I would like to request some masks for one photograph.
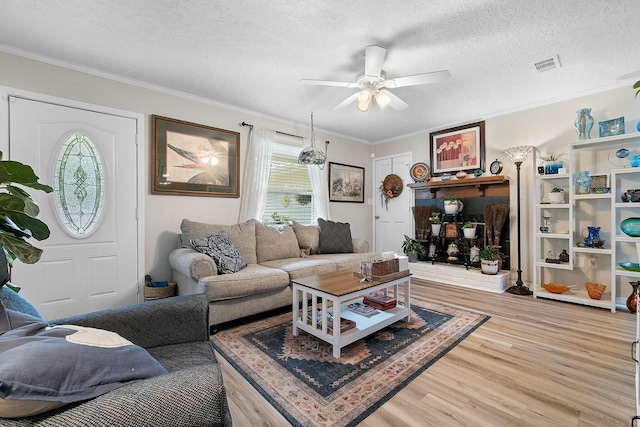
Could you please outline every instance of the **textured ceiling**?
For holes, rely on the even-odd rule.
[[[185,92],[307,127],[312,109],[316,128],[364,141],[377,142],[423,130],[431,130],[483,118],[496,113],[624,85],[640,78],[638,0],[607,1],[575,0],[418,1],[414,0],[307,1],[195,0],[0,0],[0,49],[15,53],[22,51]],[[358,112],[353,105],[338,112],[330,108],[352,94],[356,89],[301,85],[299,79],[353,81],[364,69],[364,47],[374,44],[388,49],[383,68],[390,78],[446,69],[451,72],[451,80],[437,84],[393,89],[394,93],[411,106],[402,112],[372,106],[368,113]],[[557,54],[562,67],[538,74],[533,63]]]

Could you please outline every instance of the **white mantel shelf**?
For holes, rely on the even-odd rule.
[[[415,263],[408,263],[410,271],[413,277],[445,284],[475,289],[497,293],[503,293],[512,285],[509,271],[501,271],[494,275],[483,274],[478,268],[471,268],[468,270],[463,266],[449,264],[435,263],[419,261]]]

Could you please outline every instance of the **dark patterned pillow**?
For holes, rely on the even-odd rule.
[[[224,234],[214,234],[205,239],[193,239],[188,242],[198,251],[212,257],[220,273],[225,274],[229,274],[237,272],[248,266],[246,262],[238,250],[229,239],[228,235]]]
[[[353,248],[352,237],[349,223],[343,223],[330,221],[318,218],[319,236],[318,254],[341,253],[353,253]]]

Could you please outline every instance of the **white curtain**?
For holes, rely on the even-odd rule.
[[[265,128],[253,127],[250,132],[242,188],[239,222],[243,222],[252,219],[261,220],[264,213],[265,201],[269,179],[272,154],[276,136],[276,132]]]
[[[310,180],[315,201],[316,217],[322,218],[330,221],[329,201],[327,164],[323,169],[316,165],[308,165]]]

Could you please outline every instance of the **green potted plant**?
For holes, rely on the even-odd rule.
[[[401,247],[403,251],[408,257],[410,262],[415,262],[418,260],[418,256],[421,255],[423,256],[425,254],[425,250],[421,243],[421,242],[406,235],[404,235],[404,241]]]
[[[559,187],[555,186],[557,187],[553,187],[548,195],[548,199],[550,203],[555,204],[561,204],[565,202],[565,193],[563,188]]]
[[[557,174],[559,169],[563,167],[563,158],[566,152],[563,152],[557,155],[552,153],[545,157],[541,157],[545,170],[545,174]]]
[[[54,190],[49,186],[38,182],[38,178],[31,167],[16,161],[3,160],[0,151],[0,245],[4,254],[0,254],[0,278],[6,273],[8,278],[7,263],[10,267],[17,258],[23,263],[30,264],[36,263],[41,258],[42,250],[32,245],[27,239],[33,238],[39,241],[49,238],[50,230],[45,223],[36,218],[40,211],[38,205],[22,187],[27,187],[48,193]],[[17,291],[19,287],[9,286]]]
[[[429,220],[431,224],[431,232],[432,236],[438,236],[440,235],[441,225],[441,214],[439,211],[435,211],[430,214]]]
[[[449,195],[443,199],[444,201],[444,209],[446,214],[456,214],[461,212],[464,206],[462,202],[454,195]]]
[[[464,232],[464,237],[470,239],[474,239],[476,236],[476,230],[477,224],[469,220],[465,222],[462,226],[463,234]]]
[[[482,273],[487,274],[493,275],[497,274],[499,267],[500,256],[499,252],[490,246],[487,246],[480,250],[479,256],[481,261],[481,269]]]

